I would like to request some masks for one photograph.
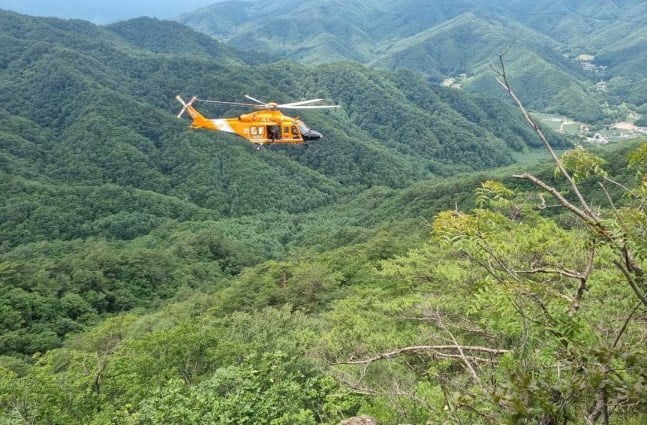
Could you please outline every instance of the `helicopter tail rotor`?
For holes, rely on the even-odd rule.
[[[182,115],[186,112],[188,108],[192,106],[193,104],[197,99],[197,97],[192,97],[190,101],[187,103],[182,99],[180,95],[177,95],[176,98],[183,106],[182,110],[180,112],[177,116],[178,119],[182,117]]]

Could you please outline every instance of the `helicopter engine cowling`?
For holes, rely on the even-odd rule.
[[[251,113],[247,114],[243,114],[238,117],[239,120],[245,122],[252,122],[256,121],[256,113]]]

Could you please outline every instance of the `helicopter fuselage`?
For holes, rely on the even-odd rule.
[[[261,110],[241,115],[235,118],[208,119],[199,114],[192,106],[187,110],[193,119],[191,129],[203,129],[226,132],[240,136],[255,144],[261,145],[266,144],[302,144],[308,141],[322,139],[324,135],[309,128],[299,119],[286,116],[279,110]]]

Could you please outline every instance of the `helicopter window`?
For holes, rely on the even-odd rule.
[[[310,130],[305,124],[301,123],[299,125],[299,130],[300,130],[302,134],[307,134],[311,131]]]
[[[289,134],[290,130],[289,127],[284,127],[284,132],[285,134]]]
[[[251,134],[253,135],[257,135],[257,131],[256,127],[251,127]]]
[[[291,129],[292,134],[293,138],[299,138],[300,135],[298,130],[296,126],[292,126]]]

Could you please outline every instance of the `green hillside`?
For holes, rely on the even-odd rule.
[[[206,287],[237,273],[244,267],[284,255],[290,243],[315,244],[322,225],[297,216],[339,202],[374,186],[400,188],[427,177],[451,175],[513,163],[513,155],[537,146],[532,134],[520,125],[520,114],[496,100],[449,93],[411,73],[383,74],[349,62],[312,68],[285,62],[251,66],[260,58],[241,54],[178,23],[141,18],[104,27],[82,22],[29,17],[2,11],[0,15],[0,33],[10,47],[2,50],[0,94],[6,100],[0,111],[0,250],[5,308],[17,314],[4,324],[2,353],[34,353],[58,346],[65,336],[116,312],[150,307],[186,288]],[[271,148],[258,152],[243,139],[214,133],[193,132],[173,116],[179,108],[173,98],[178,92],[234,100],[247,93],[279,101],[320,96],[343,104],[341,112],[304,113],[304,120],[327,135],[324,140],[309,147]],[[241,113],[224,107],[204,108],[204,112],[213,115]],[[366,238],[364,227],[353,223],[351,234]]]
[[[234,58],[240,54],[219,43],[214,43],[210,37],[197,34],[192,30],[182,25],[144,17],[120,22],[110,25],[106,28],[118,35],[132,45],[138,48],[157,53],[164,53],[176,55],[184,55],[195,57],[203,57],[221,62],[235,64]]]
[[[243,58],[199,34],[173,24],[158,35],[159,21],[145,21],[102,28],[85,24],[75,27],[72,22],[42,19],[38,20],[7,13],[3,15],[4,36],[13,47],[5,53],[1,92],[8,101],[3,106],[8,116],[28,120],[50,132],[59,141],[48,146],[47,166],[41,171],[47,176],[65,180],[73,175],[89,181],[118,183],[173,194],[182,193],[188,171],[200,174],[203,181],[225,182],[234,174],[279,187],[309,187],[311,179],[325,179],[318,171],[328,163],[348,164],[347,168],[328,169],[324,174],[346,184],[401,186],[412,179],[431,175],[440,162],[456,164],[468,169],[509,163],[511,149],[501,148],[504,143],[523,149],[524,139],[502,141],[490,132],[476,127],[453,109],[442,104],[442,113],[424,110],[398,91],[395,84],[408,79],[424,88],[425,82],[408,75],[386,76],[351,64],[313,69],[292,65],[279,64],[256,68],[242,63]],[[247,93],[280,101],[310,96],[337,97],[334,82],[345,72],[351,73],[343,92],[347,99],[338,98],[344,108],[340,113],[303,114],[314,128],[320,127],[328,137],[307,151],[298,148],[290,150],[291,156],[272,151],[257,155],[242,141],[217,134],[187,133],[182,123],[172,119],[170,113],[176,111],[175,93],[183,93],[234,100]],[[155,44],[155,40],[173,39],[167,32],[179,28],[178,40],[194,35],[197,55],[173,54],[175,46]],[[272,166],[278,161],[285,162],[292,172],[304,176],[279,185],[273,180],[282,178]],[[398,130],[394,121],[407,116],[419,115],[420,128]],[[464,150],[461,145],[478,147],[481,152],[471,157],[452,155],[453,149]],[[138,26],[141,32],[134,45],[118,35]],[[192,155],[205,158],[233,156],[221,166],[195,160]],[[199,205],[227,209],[221,199],[214,198],[209,205],[204,203],[211,194],[200,194]],[[126,172],[115,165],[139,156],[141,160],[136,168]],[[206,108],[205,113],[216,115],[242,113],[224,108]],[[448,134],[448,128],[466,133],[459,140]],[[310,171],[302,167],[314,156],[318,158]],[[388,132],[364,124],[389,125]],[[512,127],[514,121],[503,114],[496,119],[504,119]],[[370,157],[371,169],[360,169]],[[88,135],[96,132],[97,140],[90,141]],[[144,45],[164,53],[143,50]],[[237,173],[230,173],[224,167],[236,168]],[[398,144],[391,140],[397,132]],[[116,142],[117,149],[107,148]]]
[[[402,0],[386,3],[377,1],[365,2],[303,1],[292,4],[276,0],[267,2],[248,2],[226,1],[180,16],[178,20],[215,37],[238,49],[261,52],[312,64],[348,59],[383,69],[409,69],[429,77],[436,83],[466,74],[469,80],[459,83],[467,90],[481,94],[502,95],[497,85],[493,85],[489,65],[512,40],[516,46],[508,59],[508,66],[516,87],[530,107],[539,111],[562,114],[590,123],[612,118],[606,104],[619,105],[626,101],[637,107],[645,103],[644,54],[645,25],[647,10],[641,1],[576,0],[565,2],[552,0],[503,2],[499,1],[483,3],[470,0],[428,2],[413,0]],[[596,65],[606,66],[607,70],[603,75],[583,70],[574,58],[582,54],[596,55]],[[600,79],[609,80],[608,92],[597,91],[595,85]]]
[[[610,88],[614,94],[636,105],[643,105],[647,103],[647,81],[644,70],[647,65],[647,25],[641,17],[647,14],[647,5],[643,4],[627,11],[619,20],[617,24],[611,26],[603,31],[591,40],[591,44],[598,49],[598,55],[596,59],[599,63],[608,67],[607,72],[610,79]]]
[[[306,214],[273,214],[212,222],[170,223],[129,242],[99,240],[42,242],[13,249],[0,256],[0,275],[3,285],[3,324],[23,328],[2,330],[4,357],[0,357],[0,418],[14,424],[27,415],[35,423],[198,424],[208,420],[256,424],[337,424],[342,418],[367,413],[386,423],[401,420],[418,423],[443,415],[477,423],[490,415],[535,418],[547,410],[545,399],[570,383],[582,390],[564,415],[569,416],[594,402],[590,380],[597,371],[587,360],[606,344],[596,338],[632,306],[630,293],[607,262],[598,263],[583,310],[595,309],[576,330],[568,317],[557,323],[538,322],[524,333],[523,320],[515,315],[508,299],[516,292],[486,277],[463,239],[459,252],[443,239],[430,238],[428,223],[444,208],[472,210],[488,192],[478,188],[484,179],[499,178],[510,188],[527,189],[509,177],[511,169],[440,182],[421,182],[407,189],[374,188],[349,201]],[[537,360],[506,358],[499,365],[483,364],[497,386],[509,383],[508,370],[532,372],[532,390],[514,386],[506,394],[537,407],[520,414],[515,407],[484,404],[473,410],[446,411],[443,385],[464,386],[470,378],[459,361],[418,355],[371,366],[366,376],[341,363],[400,347],[442,342],[443,332],[432,324],[440,313],[453,336],[466,344],[493,344],[521,351],[529,344],[539,351]],[[494,196],[492,200],[503,212],[523,208],[523,222],[507,221],[494,211],[480,209],[485,226],[509,226],[506,232],[487,233],[503,243],[496,248],[521,262],[549,261],[581,254],[583,235],[579,229],[564,229],[532,212],[531,193],[522,193],[514,206]],[[644,331],[640,323],[632,323],[615,361],[628,368],[625,385],[634,404],[645,398],[639,379],[644,357],[640,351],[626,361],[622,353],[631,353]],[[569,284],[548,279],[541,282],[555,287],[535,289],[554,315],[568,309]],[[624,167],[628,148],[606,154],[610,175],[627,185],[633,182],[633,173]],[[612,414],[620,423],[639,423],[646,417],[640,406]],[[572,376],[545,366],[552,361],[574,363],[581,369]],[[596,204],[606,196],[590,181],[583,184]],[[182,286],[169,303],[149,299],[153,290],[159,298],[172,292],[177,284]],[[539,176],[551,182],[551,167],[533,165]],[[31,361],[16,354],[31,350],[44,352]],[[392,395],[405,389],[416,397],[412,401]],[[573,352],[559,349],[566,337]],[[355,382],[384,392],[357,389]],[[114,315],[118,310],[136,307],[131,313]],[[614,191],[615,203],[628,201]],[[554,296],[564,284],[564,297]],[[77,334],[61,341],[66,332]]]
[[[620,17],[633,7],[643,2],[639,0],[624,0],[620,1],[600,0],[571,0],[567,1],[547,0],[540,1],[517,1],[512,3],[509,13],[521,22],[538,31],[568,45],[572,45],[580,42],[585,43],[602,28],[617,26]]]
[[[485,93],[493,95],[504,95],[494,80],[489,66],[496,58],[496,54],[504,50],[514,38],[514,43],[507,56],[507,67],[511,74],[511,82],[530,108],[569,115],[586,122],[595,122],[603,118],[602,98],[596,94],[593,86],[576,64],[559,54],[557,44],[546,37],[520,26],[493,20],[485,20],[468,13],[398,42],[382,57],[373,62],[373,66],[395,69],[411,69],[428,76],[440,83],[447,76],[453,76],[467,90],[473,93]]]

